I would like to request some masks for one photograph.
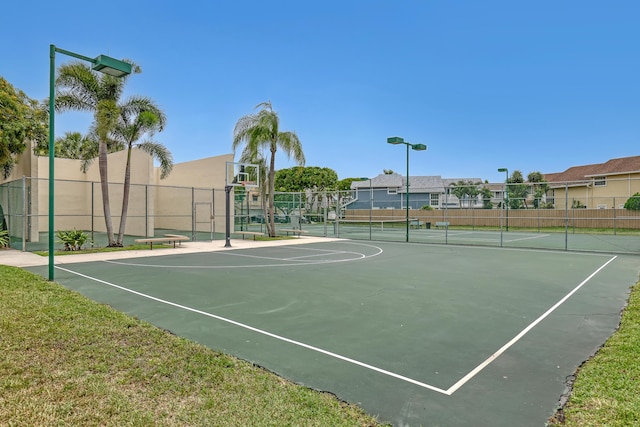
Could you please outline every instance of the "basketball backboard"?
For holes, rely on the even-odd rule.
[[[235,162],[226,162],[225,184],[228,186],[240,186],[248,188],[257,187],[259,186],[259,169],[258,165],[254,164]]]

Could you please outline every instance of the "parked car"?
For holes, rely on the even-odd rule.
[[[289,223],[290,221],[290,220],[289,216],[285,215],[275,215],[274,218],[274,222],[279,223]]]
[[[277,223],[288,223],[290,222],[290,218],[286,215],[281,215],[279,214],[274,216],[274,222]],[[265,222],[264,217],[264,215],[258,214],[259,215],[254,215],[250,216],[250,222],[257,223],[263,223]]]
[[[264,216],[262,215],[253,215],[248,219],[253,223],[264,223]]]

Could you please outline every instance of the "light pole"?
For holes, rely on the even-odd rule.
[[[498,172],[504,172],[505,174],[505,189],[503,203],[505,204],[506,214],[506,230],[508,233],[508,210],[509,206],[508,199],[508,169],[506,168],[500,168],[499,167]]]
[[[400,137],[387,137],[387,143],[395,145],[403,144],[406,145],[406,197],[405,195],[406,203],[406,242],[410,241],[409,240],[409,179],[409,148],[418,151],[423,151],[427,150],[426,145],[422,144],[412,144],[404,141],[404,139]]]
[[[54,145],[55,135],[54,129],[55,125],[55,57],[56,52],[82,60],[93,64],[92,69],[116,77],[123,77],[131,73],[132,68],[131,64],[103,55],[93,58],[88,57],[58,48],[53,43],[50,47],[49,114],[49,185],[48,230],[48,277],[50,281],[54,281],[54,183],[54,169],[55,149]]]

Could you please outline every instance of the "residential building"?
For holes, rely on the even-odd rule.
[[[351,188],[354,192],[353,198],[345,208],[350,209],[407,209],[407,178],[394,172],[393,174],[382,174],[367,180],[355,181],[351,184]],[[460,200],[452,193],[453,185],[460,181],[478,183],[483,181],[479,178],[452,178],[444,179],[440,176],[410,176],[408,190],[408,204],[411,209],[419,209],[425,206],[429,206],[435,209],[454,208],[482,208],[482,200],[480,196],[472,200]]]
[[[543,174],[549,185],[549,190],[547,194],[547,200],[553,202],[555,209],[576,208],[605,209],[623,208],[626,201],[634,194],[640,191],[640,156],[634,156],[609,160],[605,163],[577,166],[571,167],[563,172]]]

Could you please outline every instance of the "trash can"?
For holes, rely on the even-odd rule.
[[[431,222],[426,222],[425,225],[426,229],[430,229],[431,227]]]

